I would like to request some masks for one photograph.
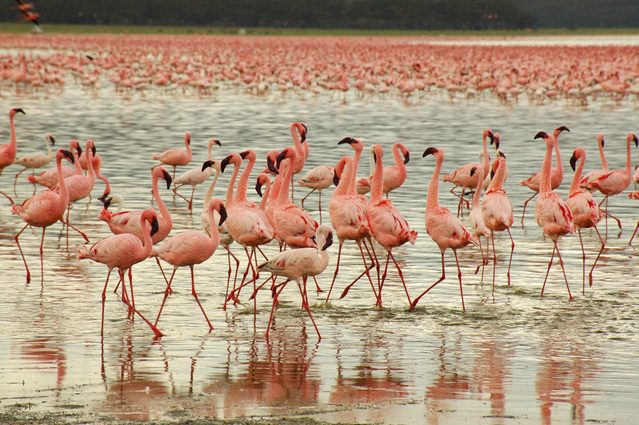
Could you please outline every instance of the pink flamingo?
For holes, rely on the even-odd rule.
[[[491,181],[482,201],[481,206],[482,218],[487,228],[490,229],[492,243],[493,259],[493,281],[492,285],[494,290],[497,257],[495,248],[494,233],[497,231],[507,231],[511,241],[511,249],[508,266],[507,275],[508,286],[510,286],[510,271],[515,244],[511,234],[510,229],[513,223],[513,208],[507,196],[506,192],[503,188],[503,184],[506,176],[506,160],[504,156],[498,156],[494,162],[491,173]]]
[[[624,169],[619,169],[606,172],[592,182],[592,187],[600,191],[604,196],[604,198],[600,204],[605,204],[604,212],[606,216],[606,240],[607,238],[608,228],[607,224],[608,208],[608,200],[609,196],[616,195],[622,192],[628,188],[632,181],[631,169],[632,165],[631,160],[631,143],[634,142],[635,146],[639,148],[639,140],[635,134],[631,132],[626,136],[626,165]]]
[[[520,185],[525,186],[535,192],[534,194],[525,201],[522,214],[521,221],[522,226],[523,226],[527,204],[538,195],[541,185],[541,172],[539,172],[525,180],[520,181]],[[561,184],[563,180],[563,166],[559,149],[558,144],[554,147],[556,155],[556,167],[551,169],[551,190],[558,188]],[[571,132],[566,126],[557,127],[553,132],[553,137],[556,144],[560,134],[564,131]]]
[[[371,195],[366,212],[373,238],[387,251],[385,270],[379,283],[377,305],[382,308],[382,290],[386,277],[390,258],[397,269],[410,306],[411,300],[403,276],[401,268],[392,253],[392,249],[408,242],[414,244],[418,233],[410,228],[407,221],[389,199],[382,199],[384,179],[384,174],[389,167],[383,167],[383,148],[380,144],[372,146],[372,151],[375,163],[375,170],[372,179],[372,188]],[[341,295],[344,296],[348,291],[348,286]]]
[[[47,153],[41,152],[36,152],[22,156],[21,158],[16,159],[14,163],[23,167],[15,176],[14,181],[14,192],[15,194],[18,177],[27,169],[31,169],[33,174],[35,169],[41,168],[50,163],[55,157],[52,147],[55,146],[55,139],[51,134],[47,134],[44,138],[45,144],[47,149]],[[35,191],[35,184],[34,186],[34,193]]]
[[[575,149],[570,159],[570,163],[571,167],[575,172],[566,203],[570,209],[573,217],[573,221],[578,232],[582,253],[582,293],[585,293],[585,277],[586,257],[582,239],[581,228],[594,228],[601,242],[601,247],[590,271],[589,278],[589,285],[592,286],[593,280],[593,271],[605,247],[605,242],[600,233],[597,226],[603,215],[601,210],[592,197],[590,192],[580,187],[581,178],[586,158],[586,150],[580,147]],[[580,160],[578,167],[575,169],[576,161]]]
[[[14,118],[17,113],[21,113],[26,115],[24,111],[20,108],[14,108],[9,111],[10,123],[10,143],[0,145],[0,176],[4,169],[14,163],[16,157],[17,149],[16,132],[15,127]],[[8,197],[4,192],[0,191],[0,193]]]
[[[50,189],[59,183],[57,167],[53,167],[40,173],[38,176],[28,176],[27,180],[35,186],[37,184],[44,186]],[[81,173],[82,170],[78,163],[73,166],[62,166],[62,174],[64,178]],[[78,139],[72,139],[69,145],[69,151],[75,153],[79,156],[82,152]]]
[[[441,179],[445,182],[450,182],[454,184],[453,188],[449,191],[459,198],[457,216],[459,216],[461,212],[462,202],[465,202],[464,196],[466,189],[471,189],[476,187],[479,174],[471,176],[470,172],[473,168],[482,167],[484,178],[489,174],[490,162],[486,139],[490,137],[491,145],[494,141],[494,134],[491,129],[485,129],[482,133],[482,163],[478,162],[468,163],[460,167]],[[453,190],[460,185],[463,188],[460,196]]]
[[[317,190],[319,194],[319,199],[318,203],[319,207],[320,223],[322,222],[322,203],[321,198],[322,194],[322,190],[329,188],[333,184],[334,168],[331,166],[321,165],[309,170],[302,178],[298,180],[298,185],[312,189],[301,201],[302,208],[304,208],[304,202],[311,194]]]
[[[117,268],[120,276],[120,280],[123,284],[123,293],[127,290],[123,280],[126,272],[131,270],[132,266],[147,259],[151,253],[153,244],[152,237],[158,230],[158,222],[155,211],[151,208],[141,212],[135,219],[139,221],[138,225],[141,230],[141,236],[129,233],[113,235],[101,240],[90,246],[86,245],[78,249],[78,259],[89,259],[108,266],[108,271],[102,294],[102,308],[101,335],[104,335],[104,310],[106,295],[106,291],[110,275],[113,269]],[[157,337],[163,336],[159,329],[146,318],[135,306],[133,286],[131,273],[129,273],[129,283],[131,295],[130,309],[141,317],[149,326]]]
[[[152,169],[152,188],[153,196],[158,206],[159,212],[157,219],[159,228],[152,237],[153,243],[157,243],[163,240],[171,232],[173,221],[169,211],[159,194],[158,187],[158,179],[163,178],[166,182],[168,190],[171,187],[172,179],[168,172],[160,165]],[[100,213],[98,218],[107,223],[112,233],[116,234],[132,233],[141,238],[144,238],[143,229],[139,226],[140,220],[137,218],[146,210],[135,210],[113,213],[103,208]]]
[[[443,150],[432,147],[428,147],[423,154],[423,157],[430,155],[434,156],[436,160],[436,164],[428,190],[425,216],[426,228],[427,232],[439,247],[441,253],[442,267],[442,274],[440,278],[411,302],[410,311],[414,310],[419,300],[438,284],[445,279],[445,265],[444,258],[445,250],[449,248],[453,250],[457,266],[459,285],[463,311],[465,311],[465,305],[463,295],[462,280],[462,276],[457,254],[457,249],[461,249],[470,243],[477,244],[479,243],[476,237],[470,233],[459,219],[450,213],[448,209],[440,206],[438,201],[439,189],[439,177],[444,158],[444,154]]]
[[[296,153],[295,160],[293,164],[293,175],[300,173],[304,166],[309,154],[309,150],[308,143],[306,143],[307,127],[304,123],[296,122],[291,124],[290,129],[294,144],[294,148]],[[294,181],[291,181],[291,198],[293,198],[294,192]]]
[[[19,242],[19,237],[28,226],[37,227],[42,227],[42,235],[40,247],[40,256],[41,270],[43,266],[43,248],[45,231],[47,227],[59,221],[77,231],[88,242],[86,235],[68,223],[64,221],[63,216],[67,207],[69,196],[66,184],[62,178],[61,163],[62,159],[66,157],[69,161],[74,162],[73,155],[68,151],[60,149],[56,154],[56,164],[59,176],[61,180],[59,192],[48,190],[27,199],[20,205],[14,204],[10,197],[9,199],[13,204],[11,210],[13,214],[19,215],[26,224],[14,237],[19,249],[26,271],[26,282],[30,283],[30,272],[25,258]],[[42,269],[42,280],[44,276],[44,272]]]
[[[354,193],[353,176],[356,172],[353,159],[349,157],[343,157],[335,168],[337,169],[343,167],[343,173],[329,203],[329,212],[331,223],[337,234],[339,242],[338,257],[331,285],[325,302],[328,303],[338,273],[343,243],[347,240],[354,240],[358,246],[365,269],[348,287],[350,287],[365,274],[370,282],[375,298],[378,299],[378,295],[373,284],[369,271],[376,265],[373,259],[368,266],[362,246],[364,239],[370,236],[370,226],[366,212],[367,205],[363,196]]]
[[[605,154],[604,150],[605,142],[604,135],[600,133],[597,136],[597,141],[598,147],[601,163],[601,169],[597,170],[594,170],[584,174],[583,175],[580,182],[580,187],[590,191],[596,190],[592,185],[593,182],[602,175],[608,172],[608,165]]]
[[[172,178],[175,180],[176,167],[188,165],[192,158],[192,153],[190,145],[191,139],[190,132],[186,132],[184,138],[184,143],[187,149],[174,148],[166,150],[159,154],[153,154],[151,158],[153,160],[158,160],[162,163],[173,167],[173,173]],[[178,193],[175,185],[173,189],[174,194]]]
[[[639,199],[639,192],[636,191],[631,193],[627,196],[631,199],[635,199],[635,200]],[[629,245],[632,245],[632,242],[636,234],[639,229],[639,220],[630,240],[629,241]]]
[[[407,169],[406,165],[410,160],[410,154],[406,146],[400,143],[395,143],[392,147],[392,151],[395,163],[395,165],[384,167],[383,173],[384,177],[383,186],[383,192],[387,197],[390,192],[402,186],[407,177]],[[357,192],[360,194],[365,194],[370,191],[371,179],[369,178],[362,178],[357,183]]]
[[[309,276],[316,276],[324,272],[328,265],[329,260],[327,250],[333,244],[333,229],[328,225],[322,225],[317,228],[315,237],[317,244],[317,248],[303,248],[284,251],[275,255],[268,261],[259,266],[258,270],[268,271],[274,276],[281,276],[286,277],[285,281],[273,287],[272,291],[273,295],[272,306],[266,333],[266,337],[268,338],[276,305],[280,294],[290,280],[295,280],[298,286],[302,300],[302,306],[308,314],[318,335],[318,339],[321,340],[321,335],[310,311],[306,285]]]
[[[180,188],[183,185],[190,185],[192,188],[192,192],[190,197],[188,200],[178,193],[178,195],[185,199],[187,202],[189,211],[192,211],[193,196],[196,186],[205,182],[213,173],[213,168],[204,168],[199,166],[188,170],[176,178],[175,182],[176,190]],[[220,141],[216,139],[210,139],[208,143],[208,149],[207,160],[212,160],[212,149],[214,145],[222,146]],[[206,210],[209,207],[205,207]]]
[[[482,262],[481,266],[482,270],[482,274],[481,281],[483,282],[485,264],[487,264],[487,257],[489,250],[489,242],[490,230],[486,225],[483,218],[480,202],[482,189],[484,182],[483,171],[482,167],[477,167],[475,171],[471,170],[471,174],[480,173],[472,200],[472,207],[469,216],[469,220],[472,232],[471,233],[477,238],[482,258]],[[486,254],[484,252],[481,241],[482,235],[486,240]],[[474,272],[477,273],[478,269]]]
[[[184,266],[190,266],[192,294],[198,304],[211,332],[213,327],[200,301],[195,287],[194,272],[194,265],[202,263],[212,256],[220,244],[220,236],[217,229],[226,220],[226,211],[221,199],[212,199],[207,207],[209,223],[214,223],[210,228],[210,235],[194,230],[181,233],[166,240],[158,247],[153,247],[151,256],[160,258],[173,266],[173,271],[168,281],[163,300],[155,322],[156,327],[159,320],[167,298],[170,293],[173,278],[178,268]],[[214,211],[217,211],[220,217],[219,223],[215,225]],[[158,265],[164,274],[158,259]]]
[[[546,283],[554,257],[555,253],[557,253],[570,300],[572,300],[572,297],[566,275],[563,262],[558,245],[559,238],[569,233],[574,233],[574,224],[572,214],[570,209],[557,193],[552,190],[551,171],[552,157],[553,149],[556,145],[556,140],[554,136],[542,131],[536,134],[535,139],[543,138],[546,144],[546,151],[541,171],[539,197],[536,204],[536,217],[538,225],[542,228],[543,232],[553,241],[553,249],[544,281],[541,292],[541,297],[543,295]]]

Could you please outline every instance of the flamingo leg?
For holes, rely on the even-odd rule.
[[[310,195],[316,191],[316,189],[312,189],[308,194],[301,199],[301,205],[304,210],[305,206],[304,208],[304,202]]]
[[[511,233],[510,228],[506,229],[509,235],[511,242],[511,250],[510,254],[508,267],[507,276],[508,287],[510,287],[511,283],[511,272],[510,274],[511,268],[512,260],[515,247],[515,243]]]
[[[274,289],[274,291],[271,312],[269,318],[269,319],[265,336],[268,341],[269,336],[269,332],[271,328],[272,322],[274,316],[274,312],[277,304],[277,299],[279,295],[290,280],[291,279],[287,279],[286,281],[281,284],[280,285],[279,289]]]
[[[19,237],[29,225],[30,224],[25,224],[25,226],[14,236],[14,240],[15,240],[22,258],[26,271],[26,284],[30,283],[30,272],[25,258],[19,242]]]
[[[104,325],[105,299],[106,301],[106,291],[110,275],[113,269],[109,268],[103,289],[101,297],[102,297],[102,303],[101,324],[101,337],[103,337]]]
[[[43,259],[43,255],[44,247],[43,249],[46,227],[42,227],[42,234],[40,248],[40,252],[39,250],[40,255],[41,275],[41,283],[43,283],[44,279],[44,272]]]
[[[381,282],[378,288],[378,300],[376,304],[376,306],[381,308],[382,306],[382,291],[385,280],[386,279],[389,262],[390,256],[390,249],[387,253],[384,271],[381,278]]]
[[[374,245],[372,238],[368,237],[363,241],[370,260],[375,264],[377,275],[378,285],[378,289],[380,286],[380,264],[375,250]],[[369,252],[368,245],[370,245],[371,250]],[[366,244],[366,241],[368,241],[368,244]]]
[[[462,202],[464,201],[465,189],[467,188],[463,187],[462,188],[462,192],[460,196],[459,195],[459,200],[457,212],[457,216],[458,218],[461,214],[462,210]]]
[[[327,296],[325,303],[329,302],[332,291],[337,275],[339,271],[339,267],[341,258],[341,254],[343,245],[343,241],[339,240],[338,254],[336,267],[334,272],[333,277]]]
[[[256,246],[257,251],[259,252],[266,261],[269,261],[269,259],[264,253],[259,246]],[[257,257],[255,257],[256,265],[257,268]]]
[[[586,257],[585,250],[583,244],[582,236],[581,232],[581,228],[578,228],[578,233],[580,245],[582,252],[582,295],[585,295],[585,279],[586,261]]]
[[[561,267],[564,278],[569,296],[569,300],[573,299],[568,282],[563,262],[559,248],[556,241],[554,241],[555,247],[556,245],[556,250],[558,255],[559,263]]]
[[[478,238],[479,242],[480,252],[482,257],[482,261],[481,265],[478,265],[475,271],[475,274],[477,274],[479,270],[480,266],[481,267],[482,273],[481,277],[480,284],[483,284],[484,274],[486,259],[483,247],[481,240],[481,235],[479,235]]]
[[[605,196],[604,200],[601,202],[605,202],[605,240],[607,240],[608,236],[608,196]]]
[[[524,224],[525,214],[528,203],[539,194],[536,192],[524,202],[523,210],[521,218],[521,225],[523,226]]]
[[[155,257],[156,261],[157,264],[163,276],[164,280],[167,285],[167,289],[170,295],[173,291],[170,287],[169,279],[168,281],[167,278],[163,269],[160,262],[159,257]]]
[[[602,237],[597,227],[595,226],[594,228],[599,238],[601,243],[601,247],[595,260],[591,268],[589,275],[589,286],[591,287],[593,284],[593,273],[597,263],[602,253],[605,248],[605,241]]]
[[[462,279],[462,275],[460,265],[459,263],[455,248],[453,251],[455,258],[458,271],[458,276],[460,292],[461,299],[463,312],[465,312],[465,306],[463,292]]]
[[[370,275],[370,271],[376,264],[374,260],[368,267],[365,257],[362,246],[362,241],[356,241],[359,248],[362,260],[365,267],[364,271],[345,288],[340,296],[339,300],[340,299],[344,298],[355,283],[366,274],[372,289],[374,295],[377,301],[379,300],[379,296],[376,290]],[[363,241],[364,247],[367,244]]]
[[[249,300],[252,300],[257,294],[269,281],[273,280],[274,276],[273,274],[272,276],[270,276],[258,286],[257,287],[249,298]]]
[[[632,242],[636,234],[639,229],[639,222],[638,220],[637,225],[630,240],[629,241],[629,245],[632,245]]]
[[[305,309],[315,329],[318,336],[318,341],[322,338],[318,328],[315,322],[309,306],[308,300],[306,282],[307,284],[307,277],[303,277],[303,289],[299,284],[298,280],[298,286],[303,302],[302,304],[305,305]]]
[[[414,298],[410,305],[410,307],[409,311],[414,311],[415,307],[421,298],[425,295],[438,284],[445,279],[445,270],[444,255],[444,251],[441,251],[442,269],[442,274],[438,280],[430,286],[416,298]]]
[[[614,215],[608,212],[606,213],[607,217],[608,217],[616,221],[617,225],[620,230],[622,229],[622,225],[620,219]]]
[[[68,221],[66,222],[62,221],[63,224],[71,228],[81,235],[84,239],[87,244],[89,241],[89,239],[85,233],[81,231],[77,228],[69,223]],[[68,232],[68,229],[67,230]]]
[[[317,293],[322,293],[323,291],[319,285],[315,276],[312,276],[313,279],[315,284]]]
[[[163,336],[162,332],[153,324],[136,308],[135,309],[134,299],[131,268],[129,269],[129,281],[131,293],[131,302],[133,306],[133,310],[138,316],[144,320],[154,333],[155,337],[158,338]],[[123,281],[123,287],[125,285]]]
[[[0,190],[0,195],[2,195],[6,197],[10,202],[12,205],[16,205],[15,204],[12,198],[4,192]]]
[[[212,331],[213,327],[199,299],[197,292],[195,288],[194,271],[194,265],[190,265],[192,286],[192,295],[193,295],[201,310],[209,326],[209,330]]]
[[[14,192],[16,195],[17,197],[16,186],[18,177],[28,168],[25,167],[15,175],[14,183],[13,188]]]
[[[189,201],[189,210],[192,214],[193,197],[194,197],[195,186],[192,186],[192,192]]]
[[[179,267],[174,267],[174,268],[171,275],[169,280],[165,282],[167,283],[167,285],[163,299],[159,310],[155,320],[154,324],[156,327],[158,323],[166,301],[170,293],[172,292],[171,287],[172,281],[176,272],[178,268]],[[158,265],[162,269],[160,264],[158,260]],[[164,275],[164,272],[161,273]],[[166,276],[165,279],[166,281]]]
[[[396,267],[404,288],[409,304],[410,306],[411,302],[410,296],[403,276],[403,273],[391,250],[390,249],[388,253]],[[380,300],[381,298],[381,289],[380,291]]]
[[[320,226],[322,223],[322,199],[321,201],[322,194],[322,190],[319,190],[319,210],[320,222]]]
[[[549,273],[549,272],[551,268],[554,257],[556,250],[556,244],[554,244],[552,253],[548,266],[543,285],[542,286],[541,292],[540,296],[543,297],[544,291]]]
[[[496,275],[496,265],[497,259],[495,246],[494,235],[494,231],[491,230],[491,237],[493,253],[493,266],[492,287],[492,292],[494,296],[495,279]]]
[[[69,232],[69,224],[70,206],[70,202],[67,206],[66,223],[67,221],[66,232],[66,249],[68,253],[69,251],[69,246],[68,242]]]

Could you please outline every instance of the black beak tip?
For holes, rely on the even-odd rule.
[[[166,181],[167,185],[167,189],[169,189],[171,186],[172,182],[172,178],[170,174],[165,170],[163,170],[163,177]]]
[[[435,154],[437,151],[437,149],[433,147],[430,147],[426,149],[423,154],[422,157],[425,157],[429,155]]]
[[[150,235],[153,236],[157,233],[159,229],[159,225],[158,221],[156,217],[153,217],[153,219],[151,223],[151,231]]]
[[[248,151],[244,151],[240,153],[241,158],[244,159],[248,156],[250,152]]]
[[[17,113],[21,113],[25,115],[26,115],[26,114],[22,108],[16,108],[13,110]]]
[[[470,171],[470,176],[474,176],[475,172],[476,174],[477,168],[478,167],[472,167]]]
[[[548,137],[548,134],[542,130],[535,135],[534,139],[544,139]]]
[[[337,187],[340,181],[340,179],[336,172],[334,172],[333,180],[333,184]]]
[[[214,162],[213,160],[208,160],[204,162],[201,169],[201,170],[203,173],[206,168],[212,167],[212,166]]]
[[[220,220],[218,224],[220,226],[222,225],[227,218],[227,211],[224,205],[220,205],[219,213],[220,215]]]
[[[220,168],[221,172],[224,173],[226,166],[229,164],[232,157],[230,155],[226,157],[221,161]]]
[[[355,143],[355,139],[354,139],[351,137],[346,137],[344,138],[338,142],[338,145],[345,144],[350,144]]]
[[[573,154],[570,159],[570,165],[573,171],[577,170],[576,169],[576,161],[577,159],[574,153]]]
[[[259,196],[262,197],[263,195],[261,189],[262,185],[258,182],[259,183],[256,183],[255,189]]]
[[[405,164],[409,163],[410,159],[410,154],[411,153],[407,152],[406,153],[404,156],[404,164]]]

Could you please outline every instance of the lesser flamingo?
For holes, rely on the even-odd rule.
[[[407,177],[407,169],[406,165],[410,160],[410,154],[407,147],[400,143],[395,143],[392,147],[392,151],[395,165],[385,166],[383,172],[384,177],[383,184],[383,193],[387,197],[390,192],[402,186]],[[371,183],[372,177],[359,179],[357,183],[357,192],[361,194],[367,194],[371,189]]]
[[[189,199],[188,200],[178,193],[179,196],[186,200],[190,212],[192,211],[193,197],[196,186],[205,182],[213,173],[213,168],[197,166],[183,173],[174,180],[176,190],[185,185],[189,185],[193,188]],[[213,138],[208,141],[207,160],[212,160],[212,149],[214,145],[222,146],[219,140]],[[208,209],[207,204],[205,204],[204,209]]]
[[[55,146],[55,139],[51,134],[47,134],[44,138],[45,144],[47,149],[47,153],[41,152],[36,152],[28,154],[16,159],[14,163],[23,167],[15,176],[14,181],[14,194],[15,192],[18,178],[22,173],[28,169],[32,169],[32,177],[34,174],[34,170],[49,164],[55,157],[52,147]],[[35,190],[35,184],[34,186],[34,192]]]
[[[158,154],[152,154],[151,160],[158,160],[162,163],[173,167],[173,172],[172,177],[174,181],[175,179],[176,166],[181,166],[188,165],[192,158],[192,152],[190,144],[191,142],[191,136],[190,132],[186,132],[184,138],[185,149],[175,148],[168,149]],[[173,191],[175,195],[177,192],[175,185],[174,185]]]

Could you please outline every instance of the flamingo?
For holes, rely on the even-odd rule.
[[[601,254],[605,247],[605,242],[596,226],[603,216],[601,210],[592,197],[590,192],[580,187],[581,178],[586,158],[586,150],[578,146],[574,151],[570,159],[570,163],[571,167],[575,172],[566,203],[570,209],[573,216],[574,224],[578,232],[582,253],[582,293],[585,293],[585,277],[586,257],[582,239],[581,228],[594,228],[601,242],[601,247],[595,260],[591,268],[589,276],[589,286],[592,286],[593,280],[593,272]],[[577,168],[575,167],[577,160],[581,160]]]
[[[180,188],[183,185],[190,185],[192,188],[192,192],[190,197],[187,201],[189,211],[192,211],[192,205],[194,192],[196,186],[205,182],[213,173],[213,168],[209,168],[195,167],[185,172],[176,178],[175,182],[176,190]],[[212,149],[214,145],[222,146],[219,140],[213,138],[208,141],[208,149],[207,160],[212,160]],[[204,206],[206,210],[208,207]],[[179,193],[178,195],[182,197]]]
[[[53,167],[40,173],[40,174],[36,176],[32,175],[27,177],[27,180],[34,185],[38,184],[50,189],[59,183],[57,167]],[[64,178],[81,173],[82,170],[78,163],[71,166],[62,166],[62,174]],[[71,139],[69,146],[69,151],[75,153],[78,157],[81,155],[82,151],[79,141],[75,139]]]
[[[476,187],[476,182],[479,177],[479,173],[477,176],[471,176],[470,172],[473,168],[482,167],[484,178],[489,174],[490,162],[486,140],[488,138],[490,138],[492,144],[494,140],[494,134],[491,129],[485,129],[482,133],[482,163],[478,162],[468,163],[458,168],[449,174],[442,177],[443,182],[450,182],[454,184],[453,188],[449,191],[459,198],[459,201],[457,214],[458,218],[461,212],[462,202],[465,201],[464,196],[466,189]],[[453,190],[460,185],[463,188],[460,196]]]
[[[308,143],[306,143],[306,138],[308,130],[307,126],[303,123],[297,122],[291,123],[290,129],[294,144],[294,148],[296,153],[295,160],[293,164],[293,175],[300,173],[302,171],[309,154],[309,150]],[[294,198],[294,181],[291,181],[291,198]]]
[[[638,183],[639,185],[639,165],[637,166],[635,166],[635,171],[632,178],[636,190]]]
[[[491,181],[482,201],[481,206],[482,217],[486,227],[490,230],[490,234],[492,242],[493,260],[493,281],[492,285],[494,290],[497,257],[495,248],[494,233],[497,231],[507,231],[511,241],[511,249],[507,273],[507,278],[508,286],[510,286],[510,272],[515,244],[510,231],[513,223],[513,208],[507,196],[506,192],[503,188],[503,184],[507,173],[505,157],[500,156],[494,161],[491,173]]]
[[[430,286],[411,302],[410,311],[414,310],[419,300],[438,284],[445,279],[445,267],[444,256],[446,249],[451,248],[454,254],[458,271],[458,278],[463,311],[465,311],[465,305],[463,296],[462,275],[457,254],[457,250],[465,247],[470,243],[477,245],[479,241],[474,235],[470,233],[459,219],[450,213],[448,209],[440,206],[438,201],[439,191],[439,177],[444,158],[444,154],[443,150],[433,147],[429,147],[424,151],[423,156],[433,155],[436,160],[436,164],[428,190],[425,216],[426,228],[427,232],[439,247],[441,253],[442,267],[442,274],[440,278]]]
[[[395,143],[392,147],[392,151],[395,163],[395,165],[384,167],[383,173],[384,177],[383,186],[383,192],[387,197],[390,192],[402,186],[407,177],[407,169],[406,165],[410,160],[410,154],[406,146],[400,143]],[[365,194],[369,192],[372,178],[363,178],[358,180],[357,185],[357,193],[361,194]]]
[[[128,233],[113,235],[103,239],[90,246],[86,245],[78,249],[78,259],[89,259],[108,266],[108,271],[102,294],[102,306],[101,337],[104,333],[104,310],[106,295],[106,291],[110,275],[113,269],[117,267],[123,286],[123,294],[125,290],[124,277],[126,272],[131,270],[132,266],[147,259],[151,253],[153,244],[152,237],[158,230],[158,220],[154,210],[150,208],[141,212],[138,216],[134,217],[138,222],[141,236]],[[128,306],[147,323],[157,337],[163,336],[159,329],[146,318],[135,306],[131,272],[129,274],[129,282],[131,294],[131,302]]]
[[[538,195],[541,184],[541,172],[539,172],[527,179],[520,181],[520,185],[525,186],[532,190],[535,193],[526,200],[524,204],[521,220],[522,227],[523,226],[527,204]],[[551,191],[557,188],[561,185],[563,178],[563,166],[559,149],[558,144],[554,147],[556,155],[556,167],[551,169]],[[553,137],[556,144],[560,134],[564,131],[569,132],[571,131],[565,126],[560,126],[553,131]]]
[[[592,186],[603,194],[604,198],[600,205],[605,203],[604,215],[608,216],[608,200],[609,196],[616,195],[622,192],[629,187],[632,181],[631,168],[631,143],[634,142],[635,146],[639,148],[639,140],[633,132],[629,132],[626,138],[626,165],[624,169],[619,169],[606,172],[592,182]],[[607,221],[606,219],[606,240],[607,238]]]
[[[212,199],[207,207],[208,221],[214,225],[210,227],[210,234],[205,234],[199,231],[192,230],[181,233],[166,240],[158,247],[153,247],[151,254],[152,257],[160,258],[174,267],[171,276],[167,282],[167,288],[155,322],[156,327],[160,317],[165,303],[170,291],[174,275],[178,268],[184,266],[190,266],[192,294],[198,304],[211,332],[213,327],[200,301],[195,287],[194,272],[194,265],[202,263],[212,256],[220,244],[220,236],[217,227],[222,225],[226,218],[226,211],[221,199]],[[218,212],[220,219],[216,226],[214,211]],[[158,259],[158,266],[162,269]]]
[[[55,155],[51,149],[55,144],[55,139],[51,134],[47,134],[44,138],[45,144],[47,149],[47,153],[39,152],[31,153],[15,160],[15,164],[21,165],[24,168],[16,174],[14,180],[14,193],[15,191],[18,177],[25,171],[28,169],[32,169],[32,175],[34,175],[34,170],[49,164],[55,157]],[[34,192],[35,190],[35,184],[34,186]]]
[[[333,244],[333,229],[328,225],[325,224],[318,227],[316,231],[315,237],[317,244],[317,248],[303,248],[284,251],[275,255],[268,261],[259,266],[257,270],[270,272],[274,276],[281,276],[286,277],[285,281],[272,288],[273,296],[272,306],[266,333],[266,337],[268,338],[276,305],[280,294],[290,280],[295,280],[298,286],[302,300],[302,305],[308,314],[318,335],[318,339],[321,340],[321,335],[310,311],[306,285],[309,276],[316,276],[324,272],[328,265],[329,260],[327,250]]]
[[[163,178],[166,182],[168,190],[171,187],[172,179],[168,172],[160,165],[152,169],[152,188],[153,196],[158,206],[159,212],[157,216],[158,226],[158,230],[152,237],[153,243],[157,243],[163,240],[171,232],[173,221],[169,211],[159,194],[158,187],[158,179]],[[103,209],[100,213],[98,218],[106,223],[113,234],[132,233],[141,238],[144,238],[143,230],[139,225],[140,221],[137,217],[146,210],[139,210],[123,211],[116,213]]]
[[[319,194],[319,200],[318,202],[319,208],[320,224],[322,221],[322,203],[321,198],[322,194],[322,190],[326,189],[331,186],[333,182],[334,170],[333,166],[321,165],[309,170],[302,178],[298,180],[298,185],[312,189],[301,201],[302,208],[304,208],[304,202],[311,194],[317,190]]]
[[[636,234],[639,229],[639,220],[630,240],[629,241],[629,245],[632,245],[632,242]],[[631,199],[639,199],[639,192],[636,191],[631,193],[627,196]]]
[[[557,193],[552,190],[551,169],[553,148],[556,148],[556,140],[554,135],[541,131],[536,134],[535,139],[542,138],[546,144],[546,151],[540,175],[540,180],[539,197],[536,204],[536,217],[538,225],[542,228],[543,232],[552,240],[554,246],[542,288],[541,293],[542,298],[550,269],[556,252],[558,255],[569,297],[572,301],[572,296],[566,275],[563,262],[558,245],[559,238],[567,234],[574,232],[574,224],[572,214],[570,209]]]
[[[372,187],[370,200],[367,206],[366,212],[373,238],[387,251],[385,269],[379,284],[377,305],[382,308],[382,291],[388,270],[389,258],[393,261],[403,285],[409,304],[412,303],[406,286],[401,268],[392,253],[393,248],[401,246],[407,242],[414,244],[417,237],[417,231],[411,230],[407,221],[389,199],[382,199],[384,179],[384,174],[389,167],[382,167],[383,149],[381,145],[377,144],[372,147],[372,152],[375,163],[375,171],[372,178]],[[349,288],[347,287],[341,295],[345,295]]]
[[[21,113],[26,115],[24,111],[20,108],[14,108],[9,111],[10,125],[10,143],[0,145],[0,176],[4,169],[14,163],[17,151],[16,131],[15,128],[14,118],[17,113]],[[8,197],[4,192],[0,191],[0,193]]]
[[[186,132],[184,138],[184,142],[186,149],[176,148],[172,148],[159,153],[152,154],[151,160],[158,160],[162,163],[173,167],[172,179],[175,180],[176,167],[188,165],[192,158],[192,153],[190,145],[191,140],[191,136],[190,132]],[[177,189],[174,184],[173,193],[177,194]]]
[[[608,165],[604,151],[605,139],[603,134],[599,133],[597,136],[597,141],[601,164],[601,169],[597,170],[594,170],[584,174],[583,175],[580,182],[580,187],[581,187],[590,191],[594,191],[595,189],[592,185],[593,182],[602,175],[608,172]]]
[[[30,283],[30,272],[25,258],[19,242],[19,237],[28,226],[37,227],[42,227],[42,235],[40,247],[40,256],[41,270],[43,266],[43,248],[45,231],[47,227],[59,221],[71,227],[79,233],[88,243],[88,239],[84,233],[64,221],[63,216],[68,204],[69,195],[67,187],[64,181],[61,177],[62,173],[61,161],[64,157],[71,162],[74,162],[74,157],[69,151],[60,149],[56,154],[56,165],[61,182],[59,192],[48,190],[31,197],[26,200],[20,205],[14,204],[12,200],[8,197],[12,204],[11,210],[13,214],[19,215],[26,224],[15,236],[14,238],[19,249],[26,271],[26,282]],[[42,280],[44,277],[44,272],[42,269]]]

